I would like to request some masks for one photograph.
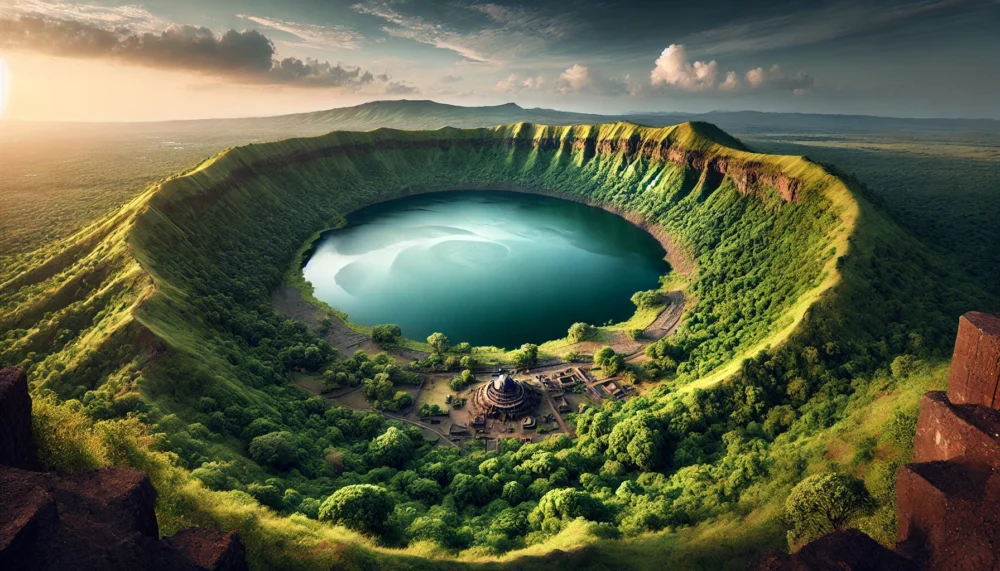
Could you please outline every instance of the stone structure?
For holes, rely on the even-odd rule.
[[[501,373],[497,378],[479,387],[472,395],[472,401],[476,414],[480,414],[490,418],[495,418],[503,420],[519,420],[525,416],[531,414],[539,404],[541,397],[538,390],[530,384],[518,381],[506,374]]]
[[[947,392],[929,392],[923,398],[914,441],[914,463],[900,467],[897,476],[898,551],[908,556],[924,568],[934,571],[1000,571],[1000,459],[1000,401],[997,390],[1000,379],[1000,317],[971,311],[961,318],[952,361]]]
[[[24,373],[16,369],[2,369],[0,373],[0,568],[23,571],[69,569],[80,571],[119,569],[134,571],[244,571],[248,569],[242,544],[235,532],[225,533],[191,527],[161,541],[155,511],[156,492],[145,473],[125,468],[108,468],[64,476],[35,470],[39,464],[31,434],[31,402]]]
[[[914,463],[901,466],[897,473],[897,516],[898,538],[894,554],[856,530],[834,533],[814,541],[794,554],[773,556],[762,562],[760,569],[771,571],[899,570],[914,569],[929,571],[1000,571],[1000,384],[1000,316],[970,311],[961,317],[946,392],[928,392],[923,398],[914,441]]]

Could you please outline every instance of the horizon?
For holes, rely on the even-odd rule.
[[[696,5],[639,0],[610,6],[571,2],[399,2],[380,0],[315,3],[298,0],[268,6],[245,0],[225,0],[205,6],[192,0],[150,0],[136,5],[114,0],[8,0],[0,4],[0,119],[71,122],[143,122],[276,116],[349,107],[374,100],[421,99],[462,106],[490,106],[512,101],[522,107],[605,115],[755,111],[904,118],[1000,119],[1000,76],[991,56],[1000,50],[1000,3],[990,0],[891,0],[875,5],[857,0],[755,2],[739,3],[722,0]]]
[[[553,107],[532,106],[528,107],[513,101],[487,105],[465,105],[458,103],[448,103],[431,99],[374,99],[351,105],[315,109],[290,113],[238,116],[213,116],[173,119],[129,120],[76,120],[16,119],[6,118],[0,115],[0,126],[6,124],[133,125],[210,121],[227,121],[277,118],[300,115],[318,114],[383,103],[431,103],[442,106],[469,109],[484,109],[514,106],[523,111],[542,111],[571,114],[600,116],[608,118],[609,122],[622,121],[629,117],[648,115],[704,117],[712,115],[756,114],[768,116],[809,116],[839,118],[862,118],[885,119],[905,121],[944,121],[967,122],[984,121],[993,123],[1000,122],[1000,118],[983,117],[883,115],[857,113],[837,113],[790,111],[763,111],[755,109],[716,109],[700,112],[661,110],[639,110],[620,113],[610,113],[575,111]]]

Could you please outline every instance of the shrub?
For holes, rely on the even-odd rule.
[[[251,458],[259,464],[273,467],[280,470],[284,470],[294,466],[297,462],[297,456],[294,437],[291,433],[283,431],[269,433],[255,438],[251,441],[249,449]]]
[[[389,346],[396,344],[402,335],[400,326],[395,324],[384,324],[382,325],[376,325],[372,327],[372,338],[373,342],[382,347]]]
[[[371,535],[379,535],[387,531],[389,517],[394,509],[394,505],[388,493],[383,488],[368,484],[347,485],[335,492],[323,502],[319,509],[318,515],[320,520],[342,525],[359,532]]]
[[[869,510],[872,505],[872,500],[862,481],[850,475],[834,473],[826,473],[807,477],[794,487],[785,504],[785,518],[789,527],[788,540],[791,546],[803,544],[829,533],[840,529],[853,518]]]
[[[568,333],[568,339],[572,342],[577,343],[591,339],[596,336],[598,330],[594,326],[581,322],[577,322],[570,326]]]
[[[632,296],[631,301],[635,304],[638,309],[647,309],[656,307],[664,303],[664,297],[663,293],[657,290],[649,290],[637,292]]]

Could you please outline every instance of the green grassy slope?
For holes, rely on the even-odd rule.
[[[996,300],[962,280],[866,199],[858,183],[800,157],[755,154],[710,124],[692,123],[657,129],[625,123],[555,128],[524,123],[487,129],[349,132],[233,148],[149,189],[114,215],[37,255],[0,285],[0,363],[27,365],[35,394],[59,401],[74,399],[70,409],[100,419],[138,413],[166,436],[153,447],[176,451],[175,467],[160,466],[166,459],[146,449],[125,456],[127,462],[162,471],[170,504],[160,506],[173,527],[189,522],[238,527],[248,533],[257,565],[294,562],[305,567],[384,556],[398,567],[432,565],[408,556],[439,552],[415,546],[402,556],[378,550],[352,535],[310,522],[258,515],[264,523],[255,527],[235,513],[260,514],[254,506],[233,507],[236,496],[214,495],[184,480],[184,471],[217,459],[229,460],[260,481],[269,475],[246,458],[246,440],[212,413],[239,406],[305,431],[310,404],[287,387],[290,351],[309,342],[307,333],[283,322],[270,309],[268,295],[305,240],[355,208],[413,193],[462,188],[491,188],[541,192],[582,200],[624,213],[670,234],[699,266],[689,291],[697,300],[678,334],[659,343],[650,357],[665,381],[649,395],[580,418],[575,449],[589,461],[618,464],[606,485],[631,477],[647,488],[648,504],[624,502],[612,492],[589,491],[616,510],[615,530],[630,536],[631,554],[683,540],[642,538],[648,532],[729,517],[744,509],[754,510],[760,540],[732,548],[742,558],[774,545],[781,533],[774,506],[798,473],[776,467],[781,434],[797,431],[818,439],[851,409],[847,398],[903,353],[929,358],[945,353],[960,312],[998,307]],[[633,417],[647,418],[660,435],[648,459],[615,453],[607,430]],[[575,547],[606,532],[574,523],[544,542],[507,556],[507,561],[556,547]],[[619,548],[599,545],[599,563]],[[462,561],[480,560],[484,552],[462,553]],[[309,476],[282,475],[307,487]],[[781,485],[758,489],[769,478]],[[317,546],[338,543],[332,553]]]

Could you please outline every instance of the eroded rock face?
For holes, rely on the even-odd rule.
[[[31,431],[31,400],[29,395],[27,379],[23,370],[15,368],[0,369],[0,464],[25,469],[37,470],[41,468],[37,458],[37,452]]]
[[[0,419],[4,431],[0,446],[0,554],[0,569],[24,571],[45,570],[103,571],[109,569],[163,571],[246,571],[245,549],[236,532],[225,533],[197,528],[188,529],[160,541],[155,513],[156,491],[144,472],[123,468],[108,468],[65,476],[21,468],[38,466],[34,447],[25,447],[24,439],[31,443],[30,419],[31,402],[23,372],[6,368],[0,372]]]

